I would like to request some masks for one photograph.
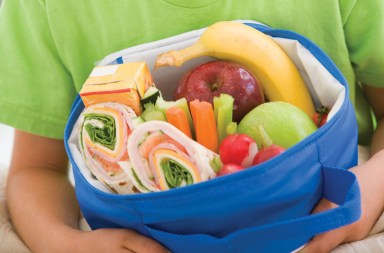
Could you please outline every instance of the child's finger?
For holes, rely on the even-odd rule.
[[[330,252],[333,248],[337,247],[340,243],[344,241],[346,235],[342,232],[342,228],[334,230],[315,236],[301,251],[300,249],[299,253],[321,253]],[[330,209],[337,207],[337,205],[323,198],[316,206],[311,213],[316,213],[323,212]]]
[[[325,253],[329,252],[343,242],[345,238],[345,233],[342,233],[341,229],[338,229],[315,236],[303,249],[298,252],[301,253]]]

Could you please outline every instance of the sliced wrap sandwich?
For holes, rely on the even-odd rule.
[[[81,122],[79,132],[79,145],[87,167],[96,178],[103,183],[113,191],[121,194],[134,192],[134,186],[125,172],[119,167],[118,162],[129,160],[127,149],[127,140],[133,129],[133,124],[132,120],[136,115],[132,108],[122,104],[106,102],[92,105],[85,109],[80,116]]]
[[[123,161],[119,162],[120,166],[124,169],[137,189],[141,192],[150,192],[166,190],[192,184],[198,183],[215,177],[214,164],[214,160],[219,158],[218,154],[211,151],[188,137],[182,132],[168,122],[152,120],[141,124],[137,126],[128,139],[128,152],[130,160]]]

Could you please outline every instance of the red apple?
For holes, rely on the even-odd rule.
[[[234,99],[233,121],[239,122],[247,113],[260,104],[264,102],[264,97],[262,88],[257,79],[243,66],[234,62],[221,60],[216,60],[198,65],[183,75],[177,88],[174,95],[174,100],[185,97],[188,102],[192,101],[196,99],[209,102],[213,105],[213,97],[218,96],[222,93],[231,95]]]

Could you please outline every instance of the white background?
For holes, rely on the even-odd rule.
[[[1,124],[0,125],[0,168],[5,168],[9,166],[10,162],[12,149],[13,145],[13,141],[14,129],[8,126]]]
[[[13,137],[14,129],[5,125],[1,124],[0,125],[0,169],[7,168],[10,162],[11,154],[13,143]],[[2,1],[3,0],[0,0],[0,5]]]

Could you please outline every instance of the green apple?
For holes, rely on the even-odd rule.
[[[258,106],[248,113],[240,122],[238,126],[238,132],[251,136],[257,143],[260,149],[266,134],[271,139],[272,143],[285,148],[289,148],[308,136],[312,133],[317,130],[317,127],[309,116],[297,107],[289,103],[278,101],[267,102]],[[260,129],[264,129],[264,131],[260,131]]]

